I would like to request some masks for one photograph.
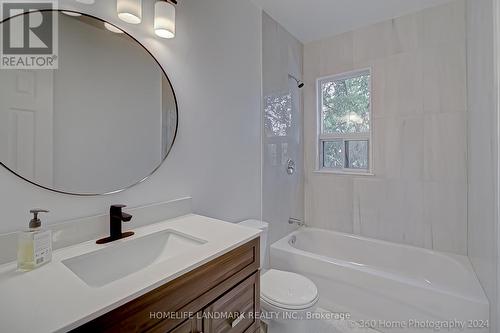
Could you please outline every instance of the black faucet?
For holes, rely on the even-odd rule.
[[[135,233],[129,232],[122,233],[122,222],[130,222],[132,218],[132,215],[122,212],[122,208],[126,208],[126,205],[112,205],[110,208],[110,236],[106,238],[98,240],[96,244],[103,244],[107,243],[128,237],[132,236]]]
[[[110,208],[110,236],[113,240],[122,239],[122,222],[130,222],[133,216],[122,212],[122,208],[126,208],[126,205],[112,205]]]

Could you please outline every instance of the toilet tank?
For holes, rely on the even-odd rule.
[[[266,222],[258,220],[246,220],[239,223],[238,224],[243,226],[252,228],[262,230],[260,238],[260,257],[261,269],[268,269],[268,253],[269,255],[268,246],[268,234],[269,224]]]

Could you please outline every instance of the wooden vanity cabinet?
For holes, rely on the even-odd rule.
[[[170,333],[202,333],[203,331],[203,323],[201,318],[198,317],[202,315],[201,311],[198,315],[187,320],[177,327],[170,331]]]
[[[260,295],[258,283],[259,283],[259,272],[258,271],[232,289],[219,299],[203,310],[203,332],[218,333],[230,332],[232,333],[255,332],[254,325],[256,321],[253,315],[259,311],[258,307]],[[212,318],[210,314],[228,313],[233,315],[229,318]],[[252,331],[247,329],[252,327]]]
[[[74,332],[128,332],[177,333],[253,333],[258,331],[260,324],[256,315],[260,310],[259,238],[253,240],[150,292],[74,330]]]

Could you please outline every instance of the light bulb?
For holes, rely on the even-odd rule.
[[[106,29],[114,33],[118,33],[120,34],[125,33],[122,30],[109,23],[105,22],[104,21],[104,25]]]
[[[142,17],[142,0],[117,0],[117,7],[118,17],[122,20],[128,23],[133,24],[137,24],[141,23]]]
[[[167,1],[161,0],[155,3],[155,12],[154,27],[156,35],[162,38],[175,38],[175,6]]]
[[[76,17],[82,16],[82,14],[80,13],[69,11],[62,11],[62,13],[69,16]]]

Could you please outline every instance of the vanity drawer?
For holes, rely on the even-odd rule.
[[[259,321],[255,319],[256,313],[260,311],[260,301],[259,272],[255,273],[205,309],[203,313],[203,324],[204,332],[217,333],[235,333],[254,332],[259,325]]]
[[[201,333],[203,332],[202,323],[202,316],[200,312],[196,317],[191,318],[170,332],[171,333]]]
[[[160,313],[196,313],[202,310],[254,273],[258,271],[260,265],[259,260],[259,238],[251,241],[158,288],[94,320],[74,330],[76,332],[143,332],[147,331],[160,332],[169,332],[181,324],[185,320],[181,318],[170,319],[151,317],[151,314]]]

